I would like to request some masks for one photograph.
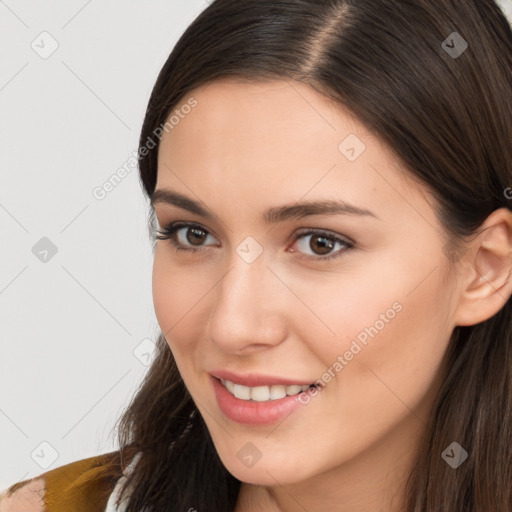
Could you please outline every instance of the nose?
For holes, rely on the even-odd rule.
[[[226,353],[244,355],[257,351],[268,349],[281,343],[287,336],[285,314],[286,292],[290,294],[282,283],[266,265],[266,261],[262,254],[253,263],[248,263],[234,253],[227,272],[212,292],[213,305],[207,326],[210,341]]]

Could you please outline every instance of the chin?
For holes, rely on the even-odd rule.
[[[260,460],[251,467],[246,466],[235,456],[234,460],[230,455],[230,460],[226,461],[223,457],[222,462],[230,474],[239,480],[249,484],[267,486],[286,485],[298,483],[311,477],[311,468],[305,468],[301,471],[298,471],[299,464],[293,459],[288,462],[278,459],[270,459],[264,460],[264,454]]]

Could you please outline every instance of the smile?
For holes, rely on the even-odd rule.
[[[262,386],[249,387],[240,384],[236,384],[226,379],[220,379],[223,386],[233,395],[237,398],[242,400],[251,401],[262,402],[280,399],[286,396],[292,396],[305,391],[312,387],[316,387],[315,384],[307,385],[290,385],[286,386],[282,385]]]

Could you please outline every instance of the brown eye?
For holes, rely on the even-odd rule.
[[[306,232],[302,232],[295,235],[295,239],[300,241],[299,245],[302,252],[310,251],[310,253],[302,256],[304,258],[308,260],[319,261],[329,260],[333,258],[340,257],[348,250],[354,247],[354,243],[333,234],[315,230],[311,230]],[[336,252],[331,254],[331,253],[338,243],[342,248]],[[301,240],[310,237],[309,243],[303,240]],[[293,252],[298,252],[294,250]]]
[[[323,255],[328,254],[334,247],[336,242],[331,238],[326,237],[323,235],[314,235],[310,241],[309,246],[312,250],[318,254]]]
[[[312,230],[294,235],[295,240],[300,240],[300,250],[293,250],[290,252],[306,252],[306,254],[301,254],[300,258],[317,262],[322,262],[340,257],[346,252],[354,247],[354,243],[339,236],[328,232]],[[195,252],[199,251],[204,247],[208,247],[204,243],[208,236],[212,236],[209,231],[198,225],[181,222],[176,222],[168,225],[158,232],[157,240],[169,240],[177,251]],[[337,252],[332,252],[338,244],[341,247]],[[306,237],[310,237],[309,243],[305,243]],[[179,231],[184,231],[181,235]]]
[[[187,233],[186,238],[186,240],[192,244],[193,245],[201,245],[201,243],[205,240],[206,236],[206,234],[205,236],[206,231],[202,229],[194,227],[188,227],[185,232]]]
[[[199,226],[181,222],[176,222],[169,225],[158,231],[157,239],[162,240],[169,240],[175,246],[177,251],[183,250],[193,252],[200,250],[208,236],[211,236],[207,230]],[[180,231],[184,231],[185,235],[180,235]],[[195,248],[189,246],[197,246]]]

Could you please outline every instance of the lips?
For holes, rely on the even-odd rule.
[[[249,400],[237,398],[224,386],[220,380],[212,375],[209,376],[211,382],[213,393],[219,408],[226,418],[237,423],[254,426],[270,424],[283,421],[287,417],[295,410],[299,409],[303,404],[312,401],[317,402],[321,399],[318,394],[313,399],[311,395],[305,403],[298,398],[309,391],[301,392],[292,396],[285,396],[281,398],[261,401]],[[276,387],[285,387],[281,386],[276,385]],[[260,389],[256,387],[251,389]],[[238,386],[243,387],[240,383]]]
[[[250,373],[242,375],[231,371],[218,369],[210,372],[213,377],[230,381],[235,384],[239,384],[247,387],[266,386],[280,385],[287,386],[297,385],[299,386],[310,385],[314,384],[314,380],[292,379],[269,375]]]
[[[318,404],[321,400],[318,393],[313,394],[318,379],[305,380],[301,378],[287,378],[275,375],[251,373],[241,374],[228,370],[220,369],[211,370],[209,375],[214,394],[219,408],[228,419],[237,423],[257,426],[275,423],[287,417],[295,410],[312,401]],[[308,395],[306,403],[299,398]],[[282,372],[286,374],[293,374],[293,372]],[[296,417],[301,418],[300,414]]]

